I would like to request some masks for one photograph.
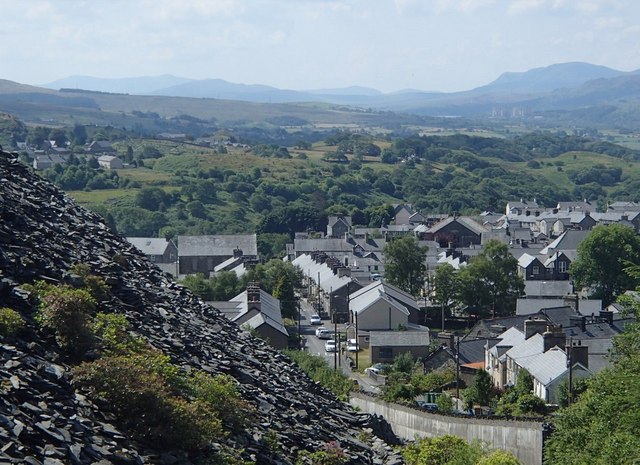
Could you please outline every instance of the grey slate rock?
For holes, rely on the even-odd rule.
[[[183,287],[174,283],[122,237],[112,233],[97,214],[85,210],[56,188],[16,161],[14,156],[1,152],[0,160],[0,302],[20,312],[27,325],[14,345],[0,340],[0,385],[9,387],[0,397],[0,434],[9,437],[11,446],[2,453],[11,463],[101,465],[134,465],[151,464],[192,465],[190,457],[184,454],[156,450],[147,444],[134,441],[123,431],[106,403],[75,391],[71,374],[72,360],[58,348],[50,334],[42,331],[35,322],[28,292],[18,286],[39,279],[54,283],[74,281],[70,268],[75,263],[86,264],[110,285],[111,299],[100,303],[100,311],[124,313],[135,333],[162,350],[177,364],[187,370],[202,370],[211,374],[229,374],[236,379],[242,398],[255,409],[255,417],[247,431],[231,432],[223,443],[229,448],[246,450],[242,457],[263,464],[293,464],[299,449],[320,450],[328,441],[339,441],[352,459],[350,465],[370,464],[379,459],[386,463],[387,452],[356,440],[360,428],[367,427],[387,441],[396,440],[382,419],[371,419],[358,413],[309,378],[284,355],[245,332]],[[275,458],[261,438],[271,429],[278,435],[283,453]]]

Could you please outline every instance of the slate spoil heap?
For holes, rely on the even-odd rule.
[[[15,341],[0,340],[0,463],[54,464],[191,464],[186,454],[154,450],[147,444],[135,442],[119,429],[117,419],[105,408],[75,391],[71,381],[71,365],[50,336],[34,323],[32,306],[20,284],[43,280],[53,283],[66,282],[70,279],[70,267],[77,263],[89,265],[93,273],[104,278],[111,290],[111,300],[102,304],[103,310],[124,313],[137,334],[168,355],[180,366],[214,374],[225,373],[236,378],[241,396],[255,408],[256,417],[246,431],[226,437],[225,445],[244,451],[242,458],[255,463],[272,464],[294,464],[298,450],[318,451],[329,441],[336,441],[346,450],[352,464],[398,464],[402,461],[378,438],[372,446],[358,441],[363,428],[392,441],[382,419],[357,413],[308,377],[287,357],[246,333],[164,274],[121,237],[111,232],[100,217],[79,206],[62,192],[18,162],[14,154],[0,154],[0,307],[9,307],[19,312],[28,324]],[[282,452],[275,458],[263,439],[268,432],[276,435]]]

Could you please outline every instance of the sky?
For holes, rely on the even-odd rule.
[[[170,75],[193,79],[219,78],[233,83],[262,84],[284,89],[302,90],[365,86],[387,93],[407,89],[448,92],[468,90],[491,82],[505,72],[520,72],[557,63],[581,61],[625,71],[640,69],[640,1],[636,0],[0,0],[0,78],[36,86],[74,75],[112,78]]]

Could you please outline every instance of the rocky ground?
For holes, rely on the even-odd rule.
[[[51,336],[41,331],[33,319],[33,308],[20,285],[40,280],[56,283],[71,280],[70,267],[77,263],[88,264],[93,273],[104,278],[110,287],[112,296],[100,305],[109,311],[124,313],[135,331],[182,366],[215,374],[226,373],[236,379],[243,398],[254,407],[257,418],[247,430],[230,436],[224,444],[243,451],[243,459],[262,464],[293,464],[299,450],[319,451],[327,442],[336,441],[348,452],[351,464],[397,464],[402,462],[381,439],[391,443],[394,438],[383,419],[358,413],[309,378],[284,355],[246,333],[156,268],[123,238],[111,232],[99,216],[79,206],[62,192],[18,162],[15,156],[2,151],[0,158],[0,307],[9,307],[20,312],[28,324],[15,341],[0,341],[0,463],[55,464],[190,464],[189,456],[169,449],[160,451],[132,440],[119,427],[117,418],[104,406],[76,392],[71,381],[71,361],[59,350]],[[268,433],[278,438],[280,453],[273,454],[262,438]],[[371,431],[377,439],[363,444],[362,430]]]

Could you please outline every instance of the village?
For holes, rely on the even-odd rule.
[[[407,205],[396,205],[394,222],[379,228],[355,228],[347,216],[331,216],[325,233],[300,232],[288,246],[285,259],[302,271],[305,286],[298,292],[298,327],[292,329],[308,340],[317,339],[311,316],[321,316],[321,324],[335,336],[338,347],[323,355],[323,343],[308,344],[332,366],[338,359],[347,372],[358,369],[361,386],[372,391],[384,383],[385,375],[377,370],[362,371],[364,367],[392,363],[399,355],[410,353],[413,359],[422,361],[425,373],[448,367],[457,369],[460,381],[469,386],[480,369],[488,372],[495,388],[501,390],[514,386],[520,370],[526,370],[533,378],[533,392],[548,405],[557,405],[561,383],[591,376],[610,365],[608,355],[614,336],[620,334],[632,319],[616,302],[603,306],[602,300],[589,299],[586,290],[576,289],[568,268],[577,256],[578,246],[595,226],[619,223],[637,230],[640,225],[640,204],[625,202],[611,203],[606,212],[599,212],[588,202],[560,202],[553,208],[542,208],[534,201],[508,201],[504,214],[486,212],[478,216],[423,215]],[[518,274],[524,282],[524,289],[510,315],[470,321],[454,308],[445,315],[433,301],[433,278],[438,267],[447,264],[457,270],[464,268],[488,240],[497,240],[507,245],[518,263]],[[179,236],[174,239],[132,237],[126,238],[156,265],[179,280],[196,272],[210,277],[221,271],[233,271],[240,276],[260,261],[256,234],[248,235]],[[250,283],[245,291],[226,302],[209,302],[232,320],[246,327],[278,349],[291,347],[289,331],[283,321],[278,300],[260,288],[260,283]],[[412,295],[385,281],[384,249],[388,242],[409,234],[428,248],[424,265],[427,272],[423,288],[418,295]]]

